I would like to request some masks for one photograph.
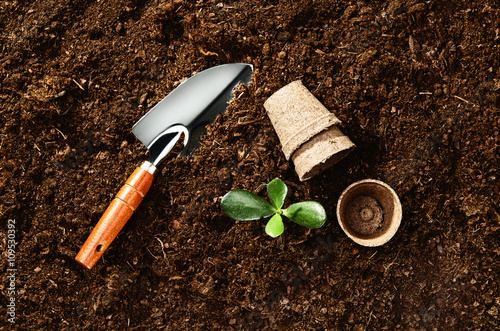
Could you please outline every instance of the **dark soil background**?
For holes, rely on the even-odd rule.
[[[499,193],[500,7],[497,1],[330,1],[202,0],[196,1],[57,0],[51,1],[1,1],[0,6],[0,196],[1,240],[0,329],[121,330],[493,330],[500,326],[500,220]],[[227,112],[209,126],[201,146],[191,158],[168,158],[145,200],[97,265],[90,272],[74,261],[75,255],[126,178],[148,155],[130,131],[133,124],[184,79],[208,67],[229,62],[252,63],[256,69],[251,85],[239,89]],[[311,92],[343,121],[342,129],[358,147],[337,165],[305,183],[299,181],[292,164],[287,162],[262,104],[274,91],[299,78]],[[335,216],[336,200],[349,183],[366,178],[380,179],[391,185],[400,196],[404,211],[402,226],[390,243],[378,248],[359,247],[342,233]],[[329,216],[322,229],[309,231],[289,221],[284,234],[275,240],[264,234],[264,221],[236,222],[226,217],[220,209],[220,198],[231,189],[244,188],[265,196],[265,184],[278,176],[290,186],[286,204],[311,199],[323,203]],[[8,220],[15,221],[15,263],[8,262]],[[15,324],[9,323],[7,305],[13,297],[16,304]],[[9,269],[15,264],[15,295],[9,295]]]

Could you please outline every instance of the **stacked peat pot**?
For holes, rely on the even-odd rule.
[[[292,159],[297,173],[301,182],[309,179],[344,158],[355,146],[336,126],[342,122],[335,115],[326,109],[300,81],[294,81],[279,90],[266,100],[264,106],[281,142],[283,152],[287,160]]]

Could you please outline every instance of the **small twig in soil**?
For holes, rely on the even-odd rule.
[[[167,257],[166,254],[164,250],[164,243],[157,237],[154,238],[156,239],[160,242],[161,246],[161,248],[163,255],[164,259],[168,258]]]
[[[396,256],[388,265],[384,264],[383,265],[384,268],[387,272],[391,266],[394,265],[397,258],[400,252],[400,250],[399,250],[396,255]]]
[[[322,82],[320,82],[318,86],[313,92],[314,93],[318,91],[322,85]]]
[[[85,89],[74,79],[71,80],[82,90],[85,91]]]
[[[169,277],[169,281],[174,280],[180,280],[184,278],[181,276],[174,276],[170,278]]]
[[[479,225],[477,226],[476,227],[472,232],[473,233],[475,233],[481,229],[481,228]]]
[[[262,188],[267,186],[267,184],[265,183],[261,183],[254,191],[257,195],[261,190]]]
[[[213,52],[209,51],[204,51],[202,47],[199,47],[199,49],[200,53],[201,53],[205,56],[215,56],[219,57],[218,53]]]
[[[147,246],[147,249],[150,254],[151,255],[156,259],[154,260],[158,260],[158,258],[154,255],[152,253]]]
[[[59,132],[65,141],[67,138],[59,129],[57,129],[56,127],[55,130]]]
[[[373,309],[370,313],[369,318],[366,325],[365,330],[369,329],[368,328],[368,326],[371,320],[372,316],[376,318],[376,317],[373,313]]]
[[[288,243],[289,246],[294,246],[302,243],[306,241],[307,241],[308,238],[304,238],[302,239],[297,241],[291,242]]]
[[[258,119],[251,120],[243,122],[239,122],[238,120],[238,123],[234,126],[244,126],[258,122],[262,120],[262,118],[258,118]]]
[[[462,101],[468,104],[472,104],[475,108],[477,106],[473,103],[467,100],[456,95],[453,95],[453,97],[457,98],[457,99]]]

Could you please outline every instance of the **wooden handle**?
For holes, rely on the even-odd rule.
[[[151,163],[146,161],[139,168],[138,166],[122,187],[106,210],[75,258],[77,262],[89,269],[91,269],[118,234],[136,209],[151,186],[153,181],[155,168]]]

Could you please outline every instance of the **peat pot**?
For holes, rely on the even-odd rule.
[[[354,183],[347,187],[341,195],[337,204],[337,219],[342,229],[348,237],[358,244],[371,247],[383,245],[391,239],[397,231],[400,225],[402,217],[402,209],[400,201],[396,193],[390,186],[383,182],[371,179],[366,179]]]
[[[281,143],[283,151],[287,160],[292,159],[297,173],[301,181],[307,180],[327,169],[345,157],[355,146],[347,136],[342,133],[338,127],[341,121],[331,112],[298,80],[283,87],[266,100],[264,106]]]

